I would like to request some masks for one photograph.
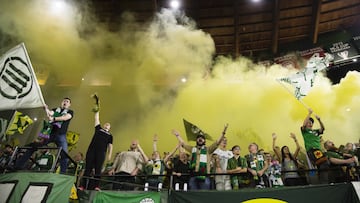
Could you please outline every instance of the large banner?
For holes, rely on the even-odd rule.
[[[313,48],[305,50],[299,51],[298,53],[303,59],[307,61],[308,60],[316,53],[320,54],[318,55],[320,56],[324,56],[325,52],[324,51],[321,47],[317,47]]]
[[[0,202],[27,202],[31,203],[40,202],[69,202],[69,197],[71,193],[71,189],[74,182],[74,177],[66,175],[49,173],[22,173],[19,172],[15,173],[0,174]]]
[[[356,35],[358,36],[354,36],[352,39],[352,41],[356,47],[358,51],[359,54],[360,52],[360,35]]]
[[[262,203],[266,202],[273,203],[307,203],[305,202],[318,203],[322,202],[331,203],[358,203],[359,199],[353,186],[351,183],[341,183],[343,184],[306,186],[275,188],[253,189],[251,188],[234,191],[211,191],[207,192],[203,191],[198,192],[194,191],[180,192],[182,191],[173,191],[169,196],[169,202],[174,203],[225,203]]]
[[[298,58],[297,54],[293,53],[291,53],[286,55],[274,58],[274,62],[277,64],[279,64],[285,68],[292,69],[301,69],[301,68],[298,62]]]
[[[335,43],[334,43],[329,47],[327,48],[329,51],[334,57],[334,64],[339,64],[348,62],[355,58],[359,57],[359,54],[357,50],[353,44],[349,41],[344,41],[346,42],[340,41]]]
[[[45,104],[40,88],[24,44],[22,43],[5,53],[0,59],[0,110],[13,110],[20,109],[41,107],[45,105]]]
[[[265,203],[295,203],[314,202],[318,203],[322,202],[331,203],[358,203],[360,199],[358,195],[360,191],[360,182],[351,182],[353,183],[326,184],[320,185],[298,186],[258,189],[250,188],[228,191],[218,191],[214,190],[208,191],[164,191],[160,192],[122,191],[87,191],[79,192],[80,202],[87,203],[105,203],[109,202],[154,203]]]

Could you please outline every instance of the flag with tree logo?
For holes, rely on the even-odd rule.
[[[184,119],[183,120],[185,129],[188,142],[189,141],[196,141],[197,136],[199,135],[203,135],[206,139],[211,141],[213,140],[211,136],[208,134],[204,132],[199,128],[195,125],[191,123]]]
[[[314,85],[315,78],[317,73],[327,68],[330,64],[330,63],[333,59],[332,55],[325,53],[326,54],[322,57],[319,53],[315,53],[308,61],[306,66],[303,70],[296,73],[287,77],[281,78],[277,81],[284,82],[291,84],[294,88],[294,96],[299,100],[306,96]]]

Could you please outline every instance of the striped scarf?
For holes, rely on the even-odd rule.
[[[207,174],[207,150],[205,146],[201,147],[200,152],[197,147],[193,147],[192,150],[192,156],[190,162],[190,169],[195,172],[202,175]],[[197,176],[198,179],[204,179],[207,177],[205,176]],[[197,165],[197,156],[199,152],[199,163],[198,168]]]

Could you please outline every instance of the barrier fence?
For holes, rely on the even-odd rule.
[[[77,177],[88,181],[84,181],[88,184],[92,180],[100,180],[100,188],[103,190],[114,190],[114,184],[121,185],[125,185],[139,191],[178,191],[182,190],[184,191],[191,190],[188,183],[185,184],[174,182],[175,175],[170,174],[164,175],[138,175],[134,177],[135,181],[133,183],[116,181],[116,177],[130,177],[127,175],[107,175],[104,173],[99,178],[89,177]],[[301,174],[305,184],[301,185],[314,185],[322,183],[319,179],[319,174],[327,173],[335,171],[344,170],[337,167],[332,167],[324,169],[301,169],[297,170],[281,171],[281,175],[288,173],[295,173]],[[75,168],[77,168],[77,164],[67,153],[63,151],[61,147],[39,147],[34,149],[37,150],[56,150],[56,152],[51,168],[44,171],[39,170],[37,171],[55,173],[61,156],[65,156]],[[360,181],[359,172],[359,166],[339,166],[347,169],[344,172],[344,179],[339,182],[342,182]],[[34,150],[33,147],[16,147],[6,167],[3,171],[3,173],[18,171],[13,169],[18,156],[26,150]],[[211,189],[216,191],[215,182],[215,176],[226,176],[228,177],[240,175],[243,173],[233,174],[223,173],[197,174],[193,173],[191,174],[182,174],[181,176],[190,178],[191,177],[199,175],[209,177],[211,181]],[[274,174],[269,174],[267,179],[269,182],[267,187],[274,187],[274,184],[272,184],[270,176]],[[151,184],[150,179],[158,179],[159,181],[157,185]],[[75,173],[69,174],[70,175],[77,176],[75,169]],[[35,160],[32,160],[33,164],[37,164]],[[278,178],[282,179],[278,174]],[[276,185],[277,188],[280,185]]]
[[[100,185],[101,191],[88,190],[78,191],[74,201],[83,202],[141,202],[168,203],[225,202],[229,203],[236,202],[244,202],[252,200],[263,200],[283,202],[360,202],[358,194],[360,194],[359,166],[346,167],[344,181],[340,183],[330,184],[320,184],[319,178],[318,174],[339,170],[339,168],[299,170],[287,171],[281,171],[282,174],[286,173],[295,172],[302,174],[305,178],[307,182],[307,186],[279,187],[274,187],[271,183],[269,188],[256,189],[250,188],[240,188],[240,190],[222,191],[217,191],[214,184],[212,186],[212,190],[206,191],[192,191],[188,184],[182,185],[175,182],[175,176],[171,174],[167,175],[140,175],[134,176],[135,182],[131,183],[124,181],[116,181],[115,179],[119,177],[129,177],[122,175],[108,175],[104,174],[97,179],[93,177],[80,177],[89,182],[92,180],[100,180]],[[16,148],[6,168],[0,176],[0,202],[20,202],[26,199],[37,199],[41,202],[67,202],[74,186],[74,183],[77,177],[76,173],[68,174],[56,174],[57,165],[61,155],[66,156],[72,164],[76,167],[77,163],[59,148],[49,147],[39,147],[37,150],[45,149],[56,150],[54,161],[49,170],[42,170],[38,171],[28,170],[11,170],[17,158],[17,153],[23,153],[23,151],[32,148],[26,147]],[[130,186],[134,189],[131,191],[113,190],[113,184]],[[204,176],[210,177],[213,182],[216,176],[230,176],[230,174],[224,173],[212,173]],[[165,180],[154,186],[147,181],[150,179],[156,179]],[[182,176],[189,178],[200,174],[182,174]],[[355,173],[351,177],[350,169],[355,169]],[[37,194],[44,194],[43,197]]]
[[[174,177],[177,175],[139,175],[135,176],[135,183],[124,182],[120,182],[113,180],[117,177],[130,177],[127,175],[110,175],[102,174],[99,179],[92,176],[84,177],[86,176],[80,177],[88,180],[98,180],[101,182],[100,185],[109,185],[106,187],[100,187],[108,190],[112,190],[109,186],[112,184],[117,184],[130,186],[137,190],[141,190],[146,191],[150,190],[155,191],[172,191],[170,190],[178,191],[182,190],[183,191],[192,190],[186,182],[184,186],[174,182]],[[295,170],[281,171],[282,174],[287,173],[291,173],[296,172],[305,175],[302,177],[306,179],[306,184],[302,185],[313,185],[322,184],[319,180],[319,173],[335,171],[339,171],[339,168],[329,168],[327,169],[303,169]],[[348,166],[344,172],[345,175],[342,183],[348,183],[354,181],[360,181],[359,173],[360,167],[358,166],[353,166],[350,168]],[[200,175],[210,177],[211,181],[215,183],[215,176],[235,176],[243,174],[241,173],[235,173],[231,174],[225,173],[210,173]],[[164,181],[160,182],[157,186],[150,186],[147,180],[151,178],[168,178],[168,182],[166,184]],[[190,178],[190,177],[199,176],[199,174],[183,174],[181,175]],[[352,176],[349,171],[352,168],[356,169],[356,174]],[[211,189],[216,190],[214,183]],[[278,187],[271,184],[268,184],[272,187]],[[330,185],[336,182],[329,182]]]

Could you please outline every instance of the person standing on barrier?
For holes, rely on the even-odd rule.
[[[225,136],[228,125],[225,125],[224,129],[221,135],[218,140],[208,147],[206,146],[206,142],[205,135],[202,134],[198,134],[196,140],[196,146],[192,146],[185,144],[183,139],[180,136],[179,132],[173,130],[172,132],[177,138],[180,143],[185,150],[191,153],[190,165],[190,169],[195,176],[190,178],[189,183],[190,190],[210,190],[211,186],[210,178],[206,175],[210,173],[210,163],[211,155],[216,149]]]
[[[101,176],[101,172],[104,162],[106,158],[106,152],[107,154],[107,160],[111,162],[111,158],[113,146],[113,137],[110,131],[111,126],[110,123],[105,123],[101,128],[99,111],[99,107],[93,109],[94,113],[95,113],[94,117],[95,121],[95,131],[90,144],[87,151],[86,155],[85,168],[84,176],[89,177],[93,168],[95,172],[94,176],[95,180],[90,180],[87,189],[91,190],[95,189],[96,190],[100,190],[99,185],[99,180]],[[83,178],[83,184],[78,189],[84,189],[86,179],[88,178]],[[99,102],[97,97],[95,94],[96,101],[97,105]]]
[[[313,167],[309,166],[309,168],[314,168],[315,165],[319,170],[320,170],[318,174],[320,183],[328,183],[328,174],[327,169],[328,171],[329,166],[327,158],[321,148],[321,136],[324,132],[325,128],[323,123],[318,115],[315,115],[315,117],[318,121],[320,125],[320,129],[313,129],[314,120],[311,116],[313,112],[309,107],[308,112],[308,113],[304,120],[303,124],[301,127],[301,131],[304,141],[305,148],[307,153],[307,155]]]
[[[28,145],[33,148],[27,150],[21,158],[16,161],[15,169],[24,169],[25,165],[27,161],[31,156],[37,147],[41,147],[49,143],[54,142],[57,146],[62,148],[60,162],[60,173],[64,174],[66,173],[68,158],[64,153],[68,153],[68,145],[66,135],[70,122],[74,115],[74,111],[70,109],[71,103],[70,98],[66,97],[62,100],[60,107],[54,108],[50,110],[46,105],[45,110],[50,124],[51,126],[51,130],[49,136],[45,139],[41,139]]]

